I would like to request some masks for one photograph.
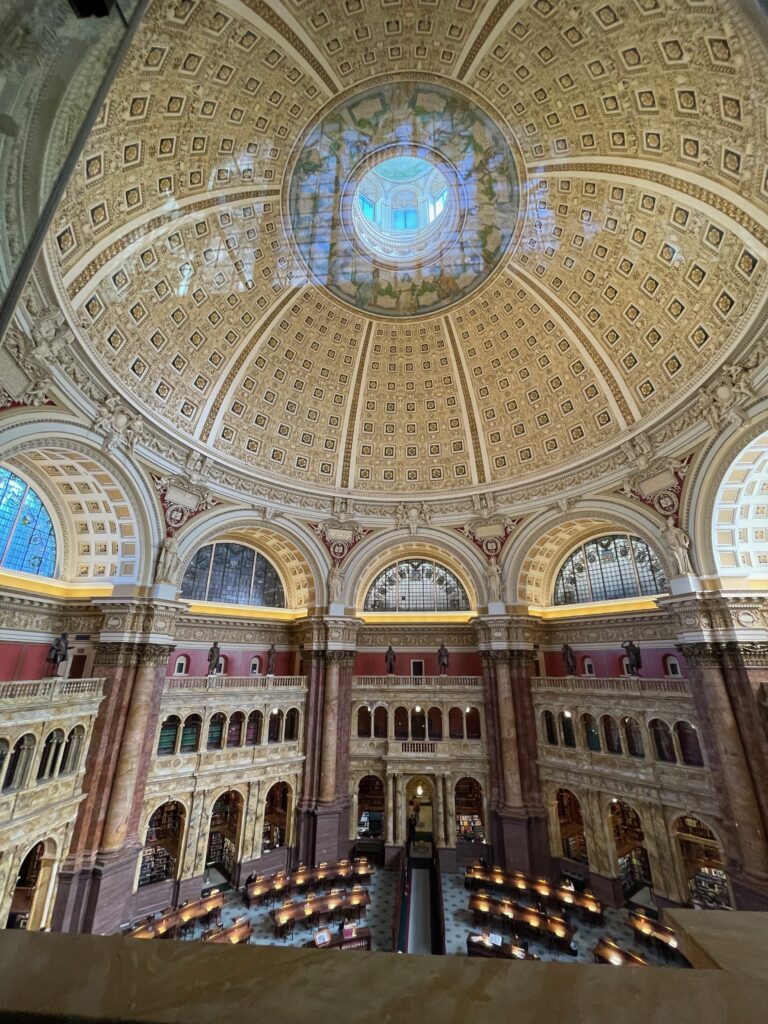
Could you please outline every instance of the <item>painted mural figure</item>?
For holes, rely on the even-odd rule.
[[[275,675],[276,659],[276,653],[275,644],[273,643],[268,650],[266,666],[266,675]]]
[[[221,655],[219,643],[215,640],[208,653],[208,675],[213,675],[217,673]]]
[[[437,652],[439,671],[440,676],[448,673],[449,657],[449,653],[443,641]]]
[[[574,650],[569,644],[565,643],[561,648],[561,652],[565,669],[567,675],[576,675],[576,659]]]
[[[389,645],[385,653],[385,660],[388,675],[394,675],[395,671],[396,654],[392,646]]]
[[[632,641],[624,641],[621,646],[625,649],[627,654],[629,675],[639,676],[639,671],[642,667],[642,662],[640,648]]]
[[[68,637],[67,633],[61,633],[50,645],[45,663],[53,665],[52,675],[57,677],[59,665],[67,659],[68,649]]]

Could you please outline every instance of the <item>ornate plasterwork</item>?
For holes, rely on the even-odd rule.
[[[294,245],[313,280],[356,309],[375,318],[419,316],[456,304],[482,284],[503,258],[517,226],[519,184],[515,161],[509,141],[497,123],[466,94],[420,75],[410,79],[386,80],[347,94],[301,136],[286,174],[288,219]],[[368,171],[382,161],[402,156],[417,157],[442,170],[446,208],[434,226],[440,237],[430,244],[427,240],[431,229],[404,235],[398,248],[396,234],[387,237],[386,253],[382,241],[370,243],[365,236],[374,230],[359,213],[357,191]],[[417,194],[405,182],[398,188],[404,205],[418,206]]]
[[[48,257],[62,303],[86,360],[69,352],[60,367],[88,397],[103,404],[110,381],[146,420],[137,448],[183,467],[191,446],[208,445],[211,484],[329,515],[329,494],[340,485],[356,493],[364,515],[378,516],[400,498],[453,493],[434,502],[436,514],[472,516],[471,489],[494,488],[501,507],[582,488],[624,469],[628,454],[617,447],[641,427],[654,450],[671,450],[708,415],[721,423],[750,412],[716,376],[722,363],[740,363],[739,344],[759,318],[766,291],[763,172],[765,55],[738,9],[660,4],[652,16],[608,4],[576,20],[567,7],[533,3],[498,19],[492,2],[442,9],[406,4],[382,18],[364,1],[352,12],[339,0],[309,6],[290,0],[284,18],[256,0],[233,11],[210,0],[187,4],[153,3],[64,197],[48,242]],[[479,93],[505,135],[520,145],[530,186],[521,200],[526,225],[500,275],[443,317],[396,323],[357,317],[304,279],[292,257],[279,186],[300,135],[336,95],[411,67]],[[285,303],[271,324],[258,330],[277,303]]]

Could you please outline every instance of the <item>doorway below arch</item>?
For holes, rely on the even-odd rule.
[[[415,776],[406,785],[406,836],[410,843],[414,842],[431,844],[434,830],[434,789],[431,781],[427,778],[420,776]]]
[[[50,910],[56,852],[55,843],[51,840],[37,842],[28,852],[21,862],[11,897],[10,907],[5,927],[9,929],[23,929],[36,930],[46,926]]]
[[[685,815],[675,819],[673,829],[680,853],[691,901],[695,907],[713,909],[733,906],[723,852],[717,837],[705,823],[692,816]]]
[[[646,887],[651,888],[653,884],[648,856],[644,841],[644,833],[639,815],[627,804],[619,800],[611,803],[610,820],[616,850],[621,888],[626,900]]]
[[[206,882],[215,885],[224,883],[237,884],[239,834],[243,815],[243,800],[238,792],[231,790],[219,796],[214,804],[211,817],[206,858]]]

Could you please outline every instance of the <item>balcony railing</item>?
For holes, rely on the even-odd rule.
[[[540,691],[552,690],[630,693],[636,695],[647,693],[689,694],[687,682],[684,678],[644,678],[629,676],[610,677],[574,676],[559,677],[539,676],[531,679],[532,689]]]
[[[264,676],[237,676],[217,675],[198,677],[178,675],[165,678],[165,692],[188,691],[255,690],[290,689],[307,689],[307,677],[299,675],[285,676],[280,675]]]
[[[353,677],[352,685],[356,687],[380,688],[478,688],[481,684],[481,677],[466,675],[432,675],[428,676],[380,675],[361,675]]]
[[[0,701],[20,705],[28,704],[39,705],[54,702],[60,702],[64,699],[70,700],[74,697],[83,696],[90,698],[102,696],[105,678],[95,678],[68,679],[50,678],[28,681],[0,682]]]
[[[436,742],[416,741],[402,741],[400,745],[401,747],[401,753],[408,754],[436,754]]]

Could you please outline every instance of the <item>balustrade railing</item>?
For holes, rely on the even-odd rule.
[[[21,705],[28,703],[38,704],[57,701],[64,697],[83,696],[90,697],[102,695],[105,679],[100,678],[63,679],[53,678],[25,681],[12,681],[0,683],[0,701],[11,702]]]
[[[167,676],[165,682],[165,692],[196,690],[218,691],[225,690],[261,690],[284,689],[306,689],[307,683],[307,677],[301,675],[285,676],[280,675],[262,676],[238,676],[216,675],[199,677],[198,676]]]
[[[352,683],[353,687],[373,687],[379,689],[387,687],[405,688],[476,688],[481,686],[481,677],[468,675],[432,675],[426,676],[382,675],[359,675],[353,677]]]
[[[583,676],[585,677],[568,676],[562,677],[540,676],[531,678],[532,690],[600,691],[639,694],[650,693],[690,694],[687,682],[684,678],[644,678],[631,676],[605,677]]]
[[[436,743],[432,742],[416,741],[401,741],[401,752],[405,754],[436,754]]]

